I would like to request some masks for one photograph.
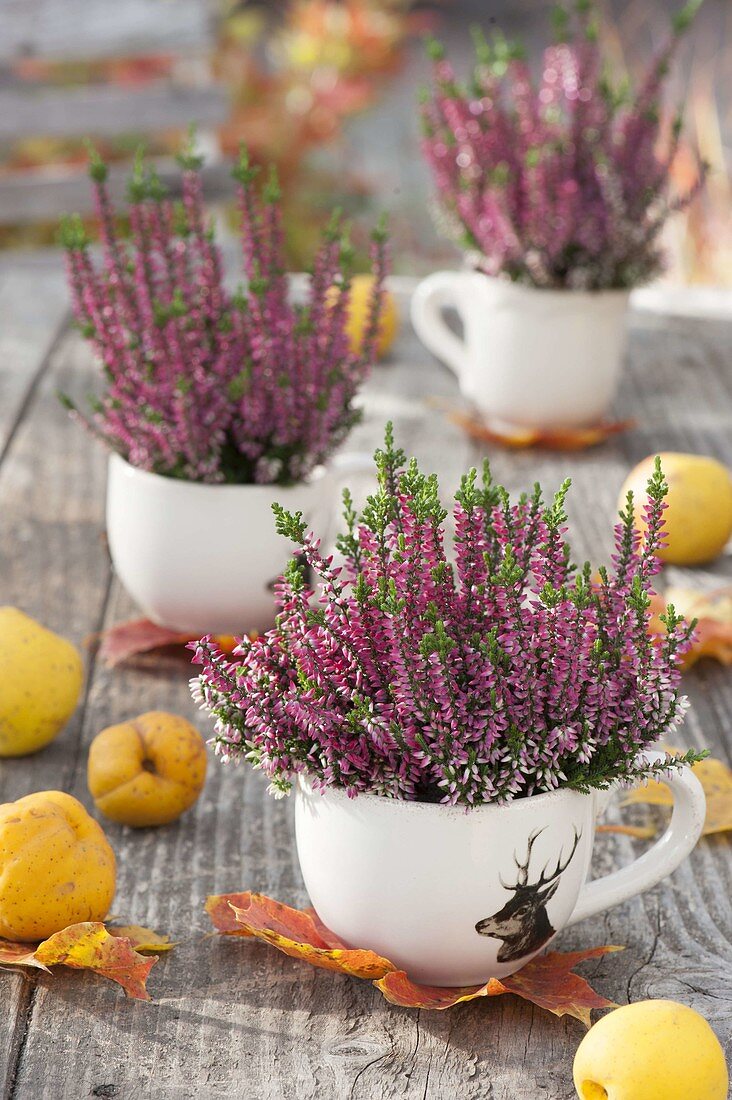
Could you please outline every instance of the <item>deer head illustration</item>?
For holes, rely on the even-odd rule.
[[[518,869],[518,878],[516,884],[506,884],[501,877],[501,885],[513,895],[500,911],[476,923],[475,928],[479,934],[503,940],[497,956],[498,962],[509,962],[537,951],[553,936],[555,931],[550,922],[546,910],[546,905],[558,888],[560,875],[566,870],[576,851],[582,833],[575,828],[573,845],[568,856],[563,861],[562,852],[553,870],[546,866],[535,882],[529,883],[529,870],[533,845],[544,829],[533,831],[528,838],[528,848],[525,861],[521,863],[514,852],[514,860]]]

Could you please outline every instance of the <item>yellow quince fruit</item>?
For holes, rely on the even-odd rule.
[[[100,826],[74,797],[60,791],[45,791],[26,796],[14,802],[0,805],[0,938],[23,942],[38,942],[76,922],[105,920],[114,896],[116,873],[114,854]]]
[[[669,452],[660,454],[662,468],[669,487],[664,515],[666,545],[658,555],[666,562],[678,565],[693,565],[707,563],[720,555],[732,533],[732,478],[727,467],[715,459],[702,455]],[[633,490],[636,522],[640,530],[644,529],[642,511],[647,502],[646,485],[654,467],[655,456],[648,456],[632,470],[621,490],[618,508],[624,508],[628,491]]]
[[[370,274],[357,274],[351,279],[349,302],[345,325],[351,350],[354,355],[360,354],[365,336],[374,284],[374,277]],[[385,356],[393,344],[397,334],[400,322],[399,313],[394,296],[389,290],[384,290],[382,306],[377,338],[376,353],[379,360]],[[330,305],[336,302],[340,290],[334,286],[329,291]]]
[[[64,727],[75,710],[83,685],[83,664],[81,656],[72,643],[49,630],[15,607],[0,607],[0,757],[23,756],[40,750],[53,740]]]
[[[728,1100],[728,1073],[722,1048],[711,1027],[701,1015],[685,1005],[667,1000],[645,1000],[616,1009],[598,1021],[582,1040],[574,1059],[574,1084],[580,1100]]]
[[[138,717],[105,729],[96,736],[91,746],[88,761],[88,785],[98,811],[114,821],[135,827],[156,826],[172,822],[195,803],[204,785],[207,766],[207,756],[205,742],[195,727],[184,718],[164,712],[149,712]]]

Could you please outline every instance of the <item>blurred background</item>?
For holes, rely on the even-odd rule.
[[[223,225],[235,217],[230,202],[229,160],[243,140],[257,160],[277,163],[286,193],[291,267],[307,266],[319,227],[338,204],[354,219],[357,244],[382,209],[390,211],[396,272],[415,275],[457,261],[458,253],[436,231],[431,214],[431,189],[419,152],[418,91],[429,75],[422,40],[428,30],[445,40],[458,71],[468,71],[471,24],[498,25],[509,37],[522,36],[533,59],[549,38],[552,4],[542,0],[443,0],[429,4],[393,0],[113,0],[0,0],[0,250],[52,246],[59,215],[70,210],[90,215],[85,140],[89,136],[113,168],[113,189],[121,196],[131,157],[141,142],[167,178],[175,179],[174,155],[191,120],[198,124],[199,142],[207,154],[206,185]],[[668,106],[685,105],[685,140],[675,169],[679,188],[684,190],[696,173],[695,146],[712,166],[705,194],[683,217],[672,220],[667,245],[672,258],[668,282],[732,288],[732,4],[729,0],[706,0],[676,59]],[[617,76],[640,75],[682,0],[606,0],[600,3],[602,37]]]

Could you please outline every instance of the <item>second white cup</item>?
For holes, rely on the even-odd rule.
[[[535,289],[488,276],[477,270],[437,272],[423,280],[413,294],[411,316],[414,329],[424,345],[457,375],[462,392],[488,424],[500,428],[554,429],[583,427],[597,424],[607,413],[615,395],[621,371],[625,337],[625,323],[629,293],[622,290],[595,292]],[[463,338],[450,329],[443,312],[454,308],[463,324]]]

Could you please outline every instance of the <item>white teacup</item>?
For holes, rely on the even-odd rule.
[[[122,584],[143,613],[154,623],[197,637],[210,633],[240,635],[254,630],[262,632],[272,627],[276,613],[274,587],[293,549],[291,543],[276,532],[272,501],[277,501],[290,511],[301,511],[309,524],[314,522],[315,513],[329,504],[335,488],[334,478],[344,471],[371,469],[372,459],[360,454],[337,455],[328,468],[319,467],[307,482],[285,488],[275,485],[210,485],[165,477],[133,467],[117,454],[110,455],[107,494],[107,531],[111,558]]]
[[[413,980],[436,986],[474,985],[515,972],[539,952],[565,927],[600,913],[652,887],[672,872],[691,851],[701,832],[705,814],[705,794],[690,768],[670,775],[675,809],[668,829],[654,845],[625,868],[587,883],[597,816],[608,796],[602,792],[583,794],[565,789],[518,800],[504,806],[488,805],[472,809],[390,799],[364,793],[352,799],[338,789],[316,794],[302,777],[296,793],[296,839],[301,870],[311,901],[321,921],[349,946],[372,949],[406,971]],[[648,753],[649,758],[660,759],[662,754]]]
[[[489,425],[545,429],[571,428],[596,424],[606,413],[615,395],[622,365],[628,291],[591,292],[543,290],[511,283],[473,270],[436,272],[419,284],[412,298],[411,316],[414,329],[425,346],[457,374],[462,394],[473,403]],[[452,331],[442,314],[450,307],[457,311],[463,326],[463,339]]]

